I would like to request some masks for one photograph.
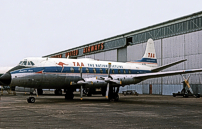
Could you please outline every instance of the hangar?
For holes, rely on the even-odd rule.
[[[202,11],[196,13],[171,20],[158,24],[150,26],[137,30],[115,36],[87,44],[48,55],[42,57],[48,57],[67,58],[68,55],[70,59],[71,58],[86,58],[84,57],[92,58],[96,60],[114,61],[123,62],[131,61],[141,59],[144,53],[146,47],[146,43],[149,38],[153,39],[155,43],[155,47],[157,56],[157,61],[159,66],[176,61],[183,59],[187,59],[187,61],[172,67],[165,70],[164,71],[188,69],[193,69],[202,68]],[[183,87],[182,83],[183,79],[179,74],[178,76],[174,76],[151,79],[147,80],[135,85],[131,85],[123,87],[119,90],[130,90],[134,89],[140,94],[150,94],[171,95],[175,92],[181,91]],[[202,73],[192,73],[189,81],[194,93],[198,93],[202,94]]]

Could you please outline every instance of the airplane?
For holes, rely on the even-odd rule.
[[[14,86],[19,86],[38,89],[56,89],[56,91],[60,91],[62,88],[66,92],[65,99],[73,99],[74,95],[73,93],[76,89],[80,89],[80,96],[82,101],[83,94],[83,90],[87,88],[102,88],[102,92],[104,92],[107,99],[111,101],[118,101],[119,97],[118,93],[120,88],[118,87],[132,84],[136,84],[147,79],[159,77],[169,76],[190,73],[198,72],[202,72],[202,68],[198,69],[180,70],[174,71],[161,72],[162,70],[180,63],[186,61],[186,59],[181,60],[161,66],[158,66],[157,61],[154,45],[154,41],[150,38],[147,42],[146,50],[141,60],[126,62],[97,61],[97,60],[85,58],[81,59],[55,58],[51,58],[33,57],[25,58],[15,67],[8,71],[0,77],[0,82],[5,85]],[[30,97],[26,99],[28,103],[35,103],[35,97]]]

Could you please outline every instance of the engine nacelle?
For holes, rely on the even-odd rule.
[[[84,86],[89,87],[103,87],[107,86],[107,82],[106,82],[103,80],[92,80],[92,85],[88,85],[88,84]]]
[[[142,81],[141,79],[136,79],[132,77],[134,76],[127,75],[129,76],[125,75],[124,75],[122,76],[113,76],[114,81],[115,80],[118,80],[122,82],[122,85],[125,85],[136,84]]]

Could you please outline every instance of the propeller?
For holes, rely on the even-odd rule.
[[[110,83],[108,81],[107,83],[106,96],[107,100],[108,99],[109,89]],[[108,63],[108,80],[110,77],[110,73],[111,63]]]
[[[183,77],[184,81],[188,88],[191,93],[193,94],[193,91],[189,84],[188,79],[189,81],[190,75],[189,75],[187,79],[182,75],[181,76]]]

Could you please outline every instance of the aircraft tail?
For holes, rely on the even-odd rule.
[[[158,67],[156,56],[155,47],[154,46],[154,42],[151,38],[149,39],[148,39],[146,48],[145,53],[142,59],[141,60],[137,60],[134,62],[138,63],[142,63],[140,64],[152,67]]]

